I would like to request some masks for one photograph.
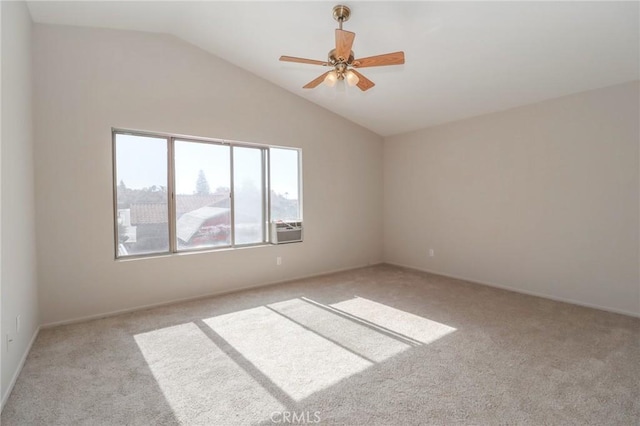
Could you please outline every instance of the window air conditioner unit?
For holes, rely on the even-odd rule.
[[[302,242],[303,227],[302,222],[289,222],[280,221],[271,223],[271,244],[281,244],[297,242]]]

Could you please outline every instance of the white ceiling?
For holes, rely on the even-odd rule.
[[[332,8],[336,1],[325,2],[28,2],[34,22],[171,33],[383,136],[391,135],[591,89],[639,79],[639,2],[346,2],[353,14],[343,28],[357,34],[353,49],[357,58],[401,50],[405,51],[406,65],[363,69],[363,73],[377,84],[374,88],[364,93],[355,88],[330,88],[322,85],[312,90],[301,89],[303,85],[325,71],[324,67],[278,62],[280,54],[323,60],[334,44]]]

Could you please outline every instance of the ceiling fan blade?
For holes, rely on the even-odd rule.
[[[281,56],[279,59],[280,61],[291,62],[308,64],[326,66],[328,65],[328,63],[323,61],[295,57],[287,56]]]
[[[351,49],[355,38],[355,33],[339,29],[335,30],[336,47],[335,56],[344,60],[348,60],[351,53]]]
[[[352,66],[358,68],[379,66],[398,65],[405,63],[404,52],[400,51],[397,52],[357,59],[353,62]]]
[[[315,79],[303,86],[303,88],[307,89],[311,89],[316,87],[323,82],[325,78],[331,71],[327,71]]]
[[[357,84],[356,85],[363,91],[365,91],[375,86],[375,83],[374,83],[370,80],[357,71],[353,69],[349,70],[354,73],[358,78],[359,80]]]

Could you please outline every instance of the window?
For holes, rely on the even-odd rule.
[[[291,148],[271,147],[240,143],[136,133],[114,130],[114,158],[116,257],[123,257],[266,244],[270,241],[270,221],[301,221],[300,150]]]
[[[271,213],[271,219],[274,221],[297,221],[301,216],[300,177],[299,176],[299,151],[291,149],[271,148],[270,153]]]
[[[234,170],[233,174],[234,190],[234,219],[235,239],[237,244],[255,244],[265,240],[265,213],[263,156],[262,149],[241,147],[233,147],[233,160]]]
[[[231,229],[230,194],[231,183],[230,174],[230,163],[231,147],[222,145],[175,140],[174,145],[175,183],[176,226],[177,250],[222,247],[232,246]]]
[[[120,253],[136,255],[170,251],[168,219],[169,215],[167,162],[168,158],[166,139],[152,137],[128,135],[117,135],[116,142],[117,183],[117,211],[118,247]]]

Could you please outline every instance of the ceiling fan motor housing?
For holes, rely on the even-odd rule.
[[[350,50],[350,54],[348,58],[344,58],[338,57],[336,55],[336,49],[331,49],[328,55],[328,61],[332,66],[336,66],[338,64],[343,63],[347,65],[351,65],[353,63],[354,59],[354,52]]]

